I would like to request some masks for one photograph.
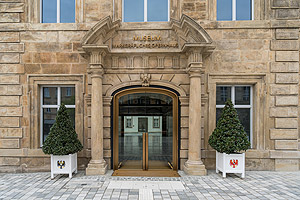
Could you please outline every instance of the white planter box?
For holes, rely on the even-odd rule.
[[[224,179],[226,177],[226,173],[241,173],[241,177],[244,178],[245,178],[245,153],[237,154],[232,154],[220,153],[216,151],[216,173],[219,173],[220,170],[223,174]]]
[[[72,178],[72,174],[73,172],[77,173],[77,153],[73,153],[75,154],[64,155],[60,156],[51,154],[51,179],[55,178],[54,177],[54,174],[69,174],[69,178]]]

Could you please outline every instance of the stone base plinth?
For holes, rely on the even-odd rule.
[[[206,171],[205,166],[201,161],[199,162],[195,162],[187,161],[184,165],[183,169],[186,174],[191,175],[196,175],[203,176],[207,175],[207,169]]]
[[[104,160],[104,162],[98,163],[91,162],[89,163],[87,168],[86,169],[86,175],[105,175],[107,171],[107,164]]]

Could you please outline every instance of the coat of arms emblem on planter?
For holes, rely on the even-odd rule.
[[[237,166],[238,166],[238,160],[236,159],[237,160],[231,159],[230,162],[230,166],[234,168]]]
[[[65,161],[64,161],[60,160],[62,161],[57,161],[57,167],[61,169],[63,169],[65,166]]]

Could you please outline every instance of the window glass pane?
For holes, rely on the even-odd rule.
[[[49,135],[50,129],[52,126],[54,124],[57,113],[57,109],[55,108],[44,108],[43,111],[43,141],[45,141],[46,137]]]
[[[221,116],[223,108],[216,108],[216,125]]]
[[[231,99],[231,87],[229,86],[217,86],[216,99],[216,105],[225,105],[225,102],[229,99]]]
[[[68,113],[70,116],[73,127],[75,128],[75,108],[68,108],[66,109]]]
[[[217,0],[217,20],[221,21],[232,20],[232,0]]]
[[[57,105],[58,101],[57,103],[57,88],[55,87],[43,87],[43,105]]]
[[[60,22],[63,23],[74,23],[75,21],[75,0],[60,0]]]
[[[250,105],[250,86],[236,86],[235,89],[235,105]]]
[[[238,115],[240,121],[244,127],[244,129],[248,136],[248,137],[250,141],[250,108],[236,108]]]
[[[61,87],[61,103],[64,103],[66,105],[75,105],[75,87]]]
[[[55,0],[43,0],[42,3],[42,22],[45,23],[56,23],[57,21],[57,1]]]
[[[148,0],[147,3],[147,20],[150,21],[168,21],[168,0]]]
[[[123,0],[124,2],[124,22],[144,22],[144,0]]]
[[[251,0],[236,0],[236,19],[239,20],[251,20],[251,12],[252,14],[251,8],[251,6],[252,8],[251,3],[252,5]]]

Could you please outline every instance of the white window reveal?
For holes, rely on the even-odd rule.
[[[237,110],[238,116],[248,136],[249,140],[252,145],[252,119],[253,101],[252,99],[253,95],[252,86],[247,85],[245,86],[241,85],[237,85],[235,86],[217,86],[216,91],[216,122],[217,122],[221,115],[223,107],[225,106],[225,102],[229,99],[231,99],[235,109]]]
[[[57,113],[58,110],[61,104],[64,103],[71,118],[74,128],[75,126],[75,87],[73,86],[42,86],[41,89],[41,109],[40,113],[41,113],[40,118],[41,122],[40,129],[41,127],[40,133],[41,131],[40,144],[42,145],[48,135],[50,131],[51,126],[54,124]]]
[[[75,21],[75,0],[41,0],[40,2],[40,6],[41,14],[40,13],[41,20],[39,20],[43,23],[74,23]]]
[[[165,21],[169,21],[169,0],[123,0],[123,21],[126,22],[154,22]]]
[[[217,0],[217,20],[220,21],[226,21],[245,20],[253,20],[254,12],[254,0]]]

